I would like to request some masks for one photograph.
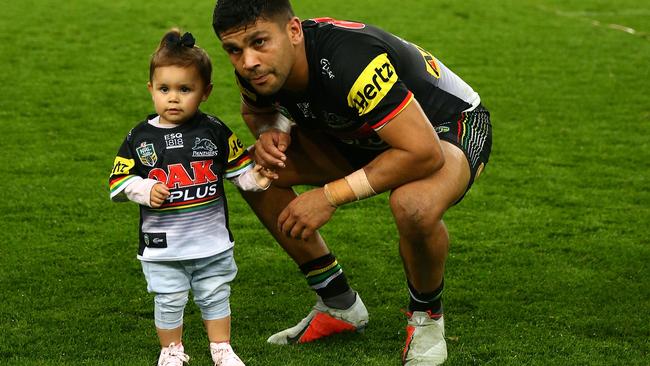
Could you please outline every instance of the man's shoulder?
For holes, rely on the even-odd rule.
[[[381,37],[377,37],[383,31],[378,28],[359,22],[338,20],[330,18],[316,18],[303,21],[303,27],[308,44],[308,50],[320,55],[331,54],[341,54],[352,57],[358,55],[358,51],[363,49],[376,47],[381,45]]]
[[[318,68],[322,80],[334,82],[353,81],[374,59],[383,54],[392,54],[394,47],[389,43],[400,41],[396,37],[376,27],[357,22],[332,20],[325,24],[311,20],[305,29],[312,30],[305,33],[308,38],[307,50],[309,61],[313,68]]]

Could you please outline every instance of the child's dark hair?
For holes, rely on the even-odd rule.
[[[226,31],[242,28],[254,24],[258,19],[262,19],[272,21],[282,21],[291,19],[294,15],[294,13],[289,0],[218,0],[215,6],[213,17],[213,28],[217,36]]]
[[[152,81],[153,75],[156,68],[165,66],[196,67],[202,80],[204,81],[206,86],[211,84],[212,65],[208,54],[201,48],[195,45],[195,40],[191,33],[186,33],[182,35],[179,29],[173,28],[164,35],[158,47],[151,58],[150,65],[149,80]]]

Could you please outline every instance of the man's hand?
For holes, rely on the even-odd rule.
[[[315,231],[321,227],[330,220],[336,208],[331,205],[325,196],[323,188],[317,188],[304,193],[295,198],[280,214],[278,218],[278,229],[286,235],[293,238],[305,240],[315,233]]]
[[[150,198],[150,206],[153,208],[159,208],[162,204],[169,196],[170,192],[167,186],[164,183],[160,182],[153,185],[151,189]]]
[[[271,129],[262,133],[261,133],[255,144],[255,148],[254,153],[256,162],[261,165],[269,169],[278,168],[284,168],[285,166],[286,157],[285,153],[291,142],[291,135],[276,129]]]

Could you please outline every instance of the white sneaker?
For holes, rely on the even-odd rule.
[[[368,312],[359,295],[357,293],[355,303],[349,308],[344,310],[332,308],[325,305],[320,297],[310,313],[295,326],[277,333],[267,339],[268,343],[283,345],[291,343],[305,343],[310,342],[335,334],[343,332],[359,332],[363,330],[368,322]]]
[[[221,342],[223,343],[216,343],[212,342],[214,343],[210,343],[210,350],[214,366],[245,366],[245,365],[238,356],[237,356],[229,343]]]
[[[440,365],[447,359],[447,350],[444,335],[444,319],[442,316],[436,320],[432,318],[430,312],[424,312],[416,311],[409,315],[407,329],[407,338],[402,359],[403,365],[410,366],[429,366]]]
[[[185,363],[189,361],[189,356],[184,353],[184,348],[182,344],[176,345],[172,343],[167,347],[162,348],[161,351],[158,362],[157,366],[181,366]]]

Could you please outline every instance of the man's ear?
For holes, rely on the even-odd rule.
[[[298,17],[294,16],[289,21],[287,24],[287,31],[291,40],[292,44],[298,44],[303,41],[303,33],[301,21]]]

